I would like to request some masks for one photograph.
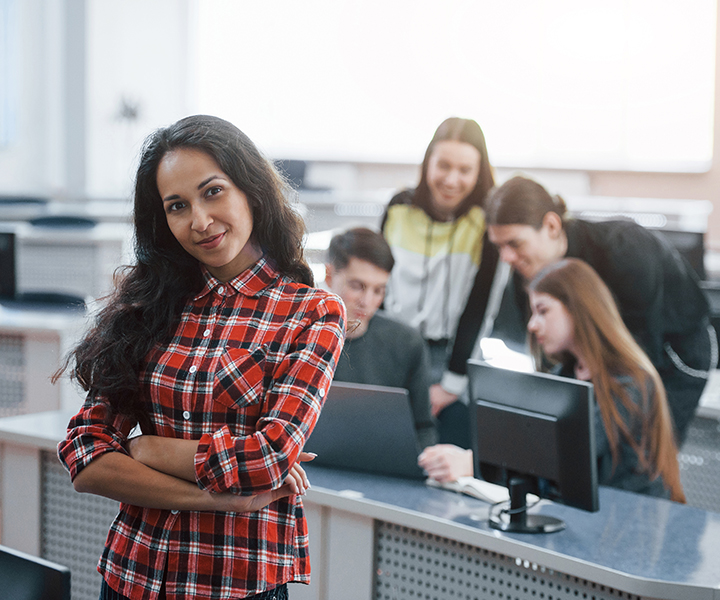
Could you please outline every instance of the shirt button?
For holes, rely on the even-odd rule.
[[[191,373],[195,373],[197,370],[197,366],[193,365],[189,368],[189,372]]]
[[[222,286],[221,285],[218,289],[218,294],[223,294],[224,292],[224,287]]]
[[[319,394],[322,399],[325,395],[325,390],[321,388],[319,391]]]
[[[191,413],[187,410],[183,412],[183,417],[185,420],[189,420],[191,416]]]
[[[210,336],[211,332],[210,329],[206,329],[203,333],[203,336],[206,337]]]

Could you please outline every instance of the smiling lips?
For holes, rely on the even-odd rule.
[[[460,194],[460,192],[459,191],[451,190],[440,190],[440,192],[442,196],[445,201],[450,202],[455,201]]]
[[[225,232],[219,234],[209,237],[197,242],[197,246],[198,245],[205,249],[213,249],[217,247],[223,239]]]

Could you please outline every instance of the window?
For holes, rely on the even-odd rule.
[[[237,2],[233,0],[198,0],[198,110],[231,119],[274,158],[286,158],[419,163],[434,129],[446,116],[474,117],[485,131],[492,164],[509,167],[671,171],[704,171],[712,160],[716,11],[715,0],[583,0],[455,0],[435,1],[363,0],[275,0],[263,2]]]

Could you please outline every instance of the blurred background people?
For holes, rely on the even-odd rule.
[[[630,220],[594,222],[566,218],[566,205],[560,196],[551,196],[543,186],[528,178],[514,177],[493,191],[489,197],[487,210],[490,238],[499,250],[501,259],[513,266],[515,298],[526,322],[530,316],[525,286],[541,269],[565,257],[580,258],[592,266],[611,291],[625,324],[655,366],[665,386],[675,428],[677,443],[681,445],[711,370],[716,367],[718,354],[716,334],[709,322],[709,306],[695,273],[674,247],[653,232]]]
[[[487,240],[484,207],[486,195],[495,184],[483,133],[476,122],[470,119],[448,118],[438,127],[426,151],[422,165],[420,182],[415,189],[403,191],[391,199],[382,222],[382,231],[392,250],[396,263],[389,283],[385,306],[389,313],[418,330],[429,347],[431,363],[430,401],[433,415],[437,417],[439,440],[468,448],[470,443],[466,403],[459,400],[467,388],[466,362],[472,351],[481,328],[498,260],[497,252]]]
[[[409,326],[389,317],[379,309],[385,297],[386,286],[394,264],[392,252],[382,235],[367,228],[353,228],[332,238],[329,246],[325,280],[329,289],[341,297],[345,303],[348,315],[348,328],[345,345],[336,368],[334,380],[339,381],[404,388],[408,390],[419,444],[422,449],[437,442],[434,422],[430,414],[429,391],[429,359],[427,350],[419,333]]]
[[[592,382],[594,387],[595,442],[599,484],[684,502],[670,413],[662,383],[655,368],[625,326],[610,291],[591,267],[579,259],[564,259],[546,268],[528,285],[532,313],[528,328],[538,370],[548,370],[560,375]],[[446,482],[473,475],[473,452],[450,445],[439,444],[420,453],[419,463],[433,479]]]

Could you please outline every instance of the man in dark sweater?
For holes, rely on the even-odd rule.
[[[486,207],[490,239],[498,248],[501,259],[513,267],[516,300],[527,321],[529,314],[524,285],[549,265],[565,257],[582,259],[594,269],[612,292],[624,322],[657,369],[665,388],[675,427],[678,446],[682,444],[710,372],[718,363],[718,347],[715,333],[709,322],[709,307],[696,275],[676,250],[664,239],[632,221],[591,222],[568,218],[566,205],[560,196],[551,196],[540,184],[522,177],[514,177],[492,192]]]
[[[380,234],[366,228],[355,228],[334,237],[330,244],[326,269],[326,285],[343,299],[347,309],[348,321],[345,345],[337,366],[334,379],[339,381],[404,388],[408,390],[420,448],[435,444],[437,435],[430,411],[429,392],[429,359],[423,339],[416,330],[377,311],[383,302],[386,287],[394,262],[390,247]]]

